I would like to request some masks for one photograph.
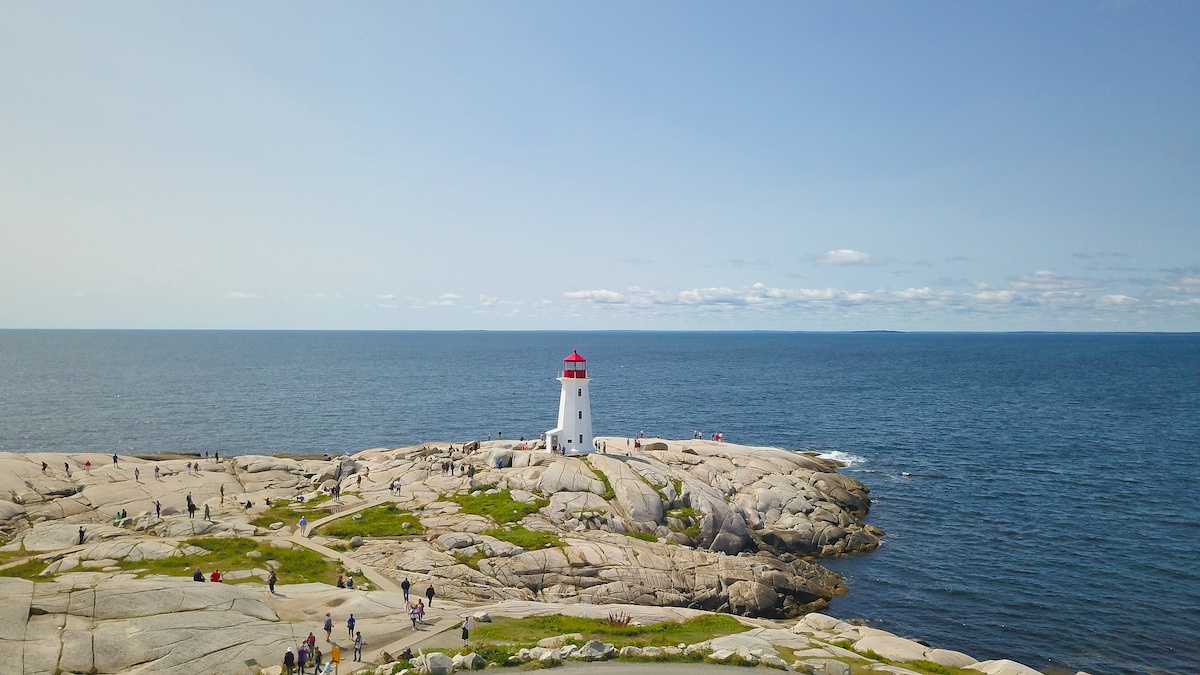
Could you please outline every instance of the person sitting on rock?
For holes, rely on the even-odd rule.
[[[221,575],[218,569],[214,569],[214,570],[210,576],[210,581],[216,583],[221,583],[222,579]]]
[[[336,588],[345,588],[345,580],[343,576],[339,574],[336,583]]]
[[[199,567],[197,567],[193,575],[193,580],[197,582],[205,582],[205,577],[203,573]]]

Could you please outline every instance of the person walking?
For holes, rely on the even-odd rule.
[[[361,662],[362,647],[366,644],[363,639],[361,632],[356,632],[354,639],[354,648],[353,657],[356,662]]]
[[[409,604],[409,616],[411,620],[414,633],[417,629],[417,624],[419,616],[417,606],[414,604]]]
[[[160,467],[156,465],[154,468],[154,477],[156,481],[160,481],[161,480],[160,473]]]
[[[321,672],[322,660],[323,654],[319,647],[314,645],[310,650],[314,665],[313,673],[316,675]]]
[[[208,504],[206,504],[204,508],[204,520],[207,521],[211,521],[210,512],[210,508]]]
[[[403,595],[404,602],[408,604],[411,584],[408,578],[406,577],[401,584],[401,588]]]
[[[272,570],[269,575],[268,580],[269,589],[270,593],[275,594],[275,586],[278,580],[275,570]],[[310,631],[310,639],[313,637]]]
[[[428,606],[432,608],[432,602],[435,595],[435,589],[431,583],[426,589],[425,594],[428,599]]]
[[[324,623],[324,629],[327,635],[327,642],[331,642],[331,635],[333,628],[333,624],[330,613],[328,611],[325,616]]]
[[[42,461],[41,464],[41,472],[44,476],[47,472],[48,468],[48,464],[44,461]]]
[[[302,642],[297,651],[297,663],[299,675],[305,675],[307,658],[308,656],[308,651]]]
[[[354,636],[356,621],[353,614],[351,613],[347,621],[348,631],[348,637],[352,639]]]
[[[301,535],[303,536],[306,534],[307,522],[306,518],[303,514],[298,523]]]
[[[140,469],[136,467],[135,466],[134,472],[135,478],[135,482],[141,483],[140,482]]]

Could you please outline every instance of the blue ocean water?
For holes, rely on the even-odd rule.
[[[561,359],[576,348],[589,359],[595,427],[599,434],[630,435],[637,431],[674,438],[720,430],[730,442],[817,450],[850,462],[845,471],[871,486],[874,504],[868,521],[887,530],[883,545],[871,554],[822,562],[846,576],[850,594],[835,600],[831,612],[983,658],[1012,658],[1037,667],[1105,673],[1200,673],[1200,599],[1198,486],[1200,475],[1200,335],[1018,334],[573,333],[0,331],[0,450],[122,453],[206,449],[227,453],[346,451],[440,440],[462,441],[495,435],[535,437],[555,423]]]

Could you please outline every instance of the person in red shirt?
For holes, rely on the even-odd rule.
[[[215,568],[210,577],[210,581],[215,583],[219,583],[222,581],[220,572]]]

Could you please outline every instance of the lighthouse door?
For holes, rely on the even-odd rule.
[[[559,438],[558,434],[552,434],[550,437],[548,447],[552,453],[557,453],[559,446]]]

